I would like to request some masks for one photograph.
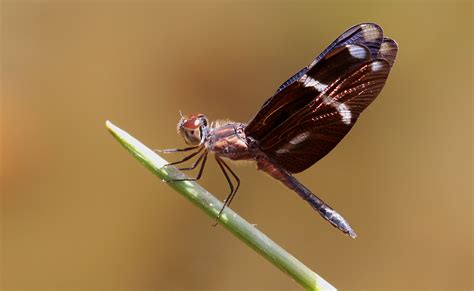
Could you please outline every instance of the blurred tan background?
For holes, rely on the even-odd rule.
[[[10,290],[299,290],[299,286],[220,227],[211,227],[213,221],[164,184],[124,151],[105,129],[104,122],[109,119],[155,149],[184,146],[175,129],[179,113],[204,112],[212,119],[228,118],[247,122],[283,81],[306,64],[348,27],[364,21],[376,22],[401,45],[397,62],[381,95],[362,116],[355,128],[332,153],[297,178],[341,212],[360,235],[355,241],[343,235],[320,218],[296,194],[252,167],[234,167],[243,183],[232,207],[340,290],[380,290],[407,289],[472,290],[473,259],[472,138],[472,2],[347,2],[341,5],[328,2],[285,3],[149,2],[79,1],[67,3],[60,1],[2,1],[1,10],[1,289]],[[202,185],[223,199],[229,188],[214,161],[208,164]]]

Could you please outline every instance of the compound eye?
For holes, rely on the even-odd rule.
[[[183,137],[186,143],[190,145],[198,145],[202,142],[203,127],[207,127],[208,121],[206,117],[202,113],[197,115],[193,115],[189,118],[182,117],[182,118],[178,124],[178,131]]]
[[[186,143],[190,145],[198,145],[201,141],[202,136],[201,134],[201,130],[199,126],[196,127],[194,126],[190,127],[184,127],[181,131]]]

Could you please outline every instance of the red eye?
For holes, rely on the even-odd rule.
[[[192,117],[190,118],[185,120],[183,124],[183,127],[189,129],[196,129],[198,128],[200,124],[199,120],[194,117]]]
[[[202,114],[192,114],[191,116],[183,121],[182,126],[187,129],[198,129],[201,125],[207,126],[207,118]]]

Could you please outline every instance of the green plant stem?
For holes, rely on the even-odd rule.
[[[228,207],[227,207],[220,218],[219,223],[242,241],[253,249],[267,260],[292,278],[307,290],[338,290],[282,248],[251,224],[242,218]],[[187,177],[173,166],[163,167],[168,163],[154,152],[126,132],[114,125],[110,121],[106,121],[106,125],[108,129],[117,140],[123,146],[139,161],[152,172],[162,180],[182,179]],[[202,210],[214,220],[223,204],[211,194],[194,181],[183,181],[179,182],[167,183],[183,196]]]

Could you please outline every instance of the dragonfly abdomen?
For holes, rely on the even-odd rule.
[[[294,191],[304,200],[325,219],[330,222],[333,226],[339,229],[353,238],[357,236],[350,226],[343,217],[322,200],[314,194],[289,173],[280,167],[273,163],[262,153],[262,157],[258,158],[258,168],[281,182]]]

